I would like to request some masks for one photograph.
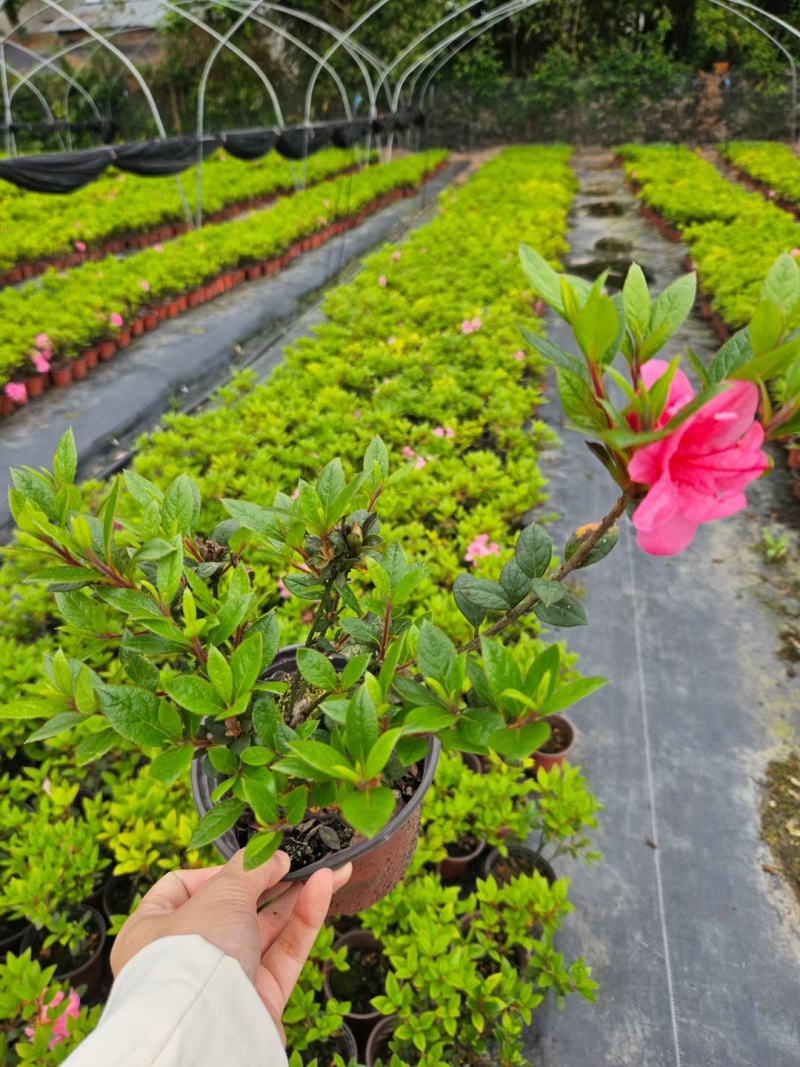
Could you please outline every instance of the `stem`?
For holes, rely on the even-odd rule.
[[[624,494],[619,497],[611,511],[607,514],[597,527],[581,545],[572,558],[561,566],[551,580],[560,582],[582,563],[624,512],[629,498]],[[478,649],[482,637],[492,637],[499,633],[523,615],[528,613],[540,599],[532,591],[506,615],[485,630],[480,635],[458,649],[458,654]]]
[[[136,589],[136,584],[126,579],[121,575],[112,567],[108,566],[101,561],[92,550],[88,556],[94,567],[111,580],[116,586],[131,589]]]

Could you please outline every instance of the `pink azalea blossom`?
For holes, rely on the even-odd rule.
[[[417,456],[415,464],[415,469],[420,470],[426,465],[427,461],[424,456]]]
[[[449,439],[454,438],[455,432],[450,426],[438,426],[433,429],[433,434],[438,437],[443,437]]]
[[[86,244],[82,241],[75,242],[75,247],[78,252],[84,252],[86,249]]]
[[[795,247],[791,250],[789,254],[794,257],[800,256],[800,248]]]
[[[631,178],[635,181],[638,177],[638,172],[634,170],[634,171],[631,172]]]
[[[150,283],[146,279],[142,279],[139,284],[143,292],[148,293],[150,292]]]
[[[121,316],[117,312],[113,312],[109,317],[109,322],[113,327],[118,328],[123,325],[123,320]]]
[[[416,454],[414,450],[410,446],[406,445],[401,449],[402,455],[407,458],[413,458]]]
[[[466,335],[471,334],[473,330],[472,320],[464,320],[461,324],[461,332]]]
[[[80,998],[74,990],[70,989],[66,1008],[55,1018],[51,1017],[50,1012],[63,1001],[65,994],[61,991],[57,992],[49,1005],[41,1004],[37,1021],[38,1025],[54,1024],[48,1042],[49,1051],[69,1036],[68,1022],[69,1018],[77,1018],[79,1014]],[[29,1026],[23,1031],[30,1041],[35,1037],[36,1026]]]
[[[4,390],[5,394],[16,403],[25,403],[27,399],[27,390],[24,384],[20,383],[9,382],[5,385]]]
[[[39,332],[34,339],[34,343],[38,348],[42,349],[51,348],[51,343],[49,337],[45,332]]]
[[[285,600],[290,598],[291,595],[289,591],[286,587],[282,579],[279,578],[277,585],[280,598]]]
[[[392,261],[396,262],[401,259],[401,250],[395,250],[390,257]]]
[[[479,558],[493,555],[498,556],[500,552],[499,544],[495,542],[490,542],[488,534],[478,534],[469,545],[464,556],[464,560],[471,563],[476,561]]]
[[[152,250],[156,252],[161,253],[164,251],[164,247],[162,243],[157,243],[152,246]]]
[[[774,190],[770,189],[767,194],[767,198],[770,199],[774,199],[776,194]]]
[[[380,275],[378,278],[378,283],[380,287],[385,288],[387,284],[387,279],[385,275]]]
[[[396,340],[394,336],[392,336],[387,339],[387,344],[391,345],[395,344]],[[385,382],[390,380],[388,379],[384,379]]]
[[[480,329],[482,325],[482,322],[480,318],[476,316],[471,321],[473,331],[476,331]]]
[[[300,492],[299,487],[294,489],[290,496],[291,499],[294,500],[298,498]]]
[[[656,555],[674,555],[686,548],[692,540],[698,524],[733,514],[746,506],[743,488],[767,470],[768,458],[761,448],[764,438],[763,427],[754,420],[759,396],[757,387],[751,382],[735,381],[722,393],[712,398],[665,438],[645,446],[636,452],[629,464],[629,475],[635,481],[650,488],[635,512],[632,521],[637,531],[637,543],[644,552]],[[679,371],[671,385],[666,409],[658,422],[662,425],[693,396],[687,379]],[[661,363],[660,374],[667,367],[666,362],[653,360],[644,365],[643,374],[651,363]],[[660,375],[657,365],[647,374],[654,382]]]
[[[518,350],[513,354],[513,358],[518,361],[524,361],[525,356],[524,351]]]
[[[31,359],[36,371],[42,374],[49,372],[50,367],[50,354],[44,355],[46,354],[38,352],[31,357]]]

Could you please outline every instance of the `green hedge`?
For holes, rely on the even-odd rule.
[[[800,160],[788,145],[778,142],[727,142],[719,146],[723,156],[739,170],[762,184],[778,198],[800,206]]]

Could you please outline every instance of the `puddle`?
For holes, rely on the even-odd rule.
[[[595,197],[607,199],[613,199],[616,194],[615,190],[607,186],[588,186],[581,190],[581,195],[588,198]]]
[[[632,241],[619,238],[610,237],[602,238],[595,242],[594,248],[598,251],[610,253],[623,253],[633,251],[635,245]]]
[[[589,280],[593,281],[605,271],[609,271],[605,287],[611,292],[621,290],[631,264],[631,260],[626,258],[598,258],[596,259],[577,259],[568,261],[567,266],[569,272]],[[640,264],[646,279],[650,285],[654,280],[654,275],[649,269]]]
[[[585,205],[584,209],[586,213],[594,217],[604,217],[621,216],[629,210],[629,205],[615,200],[604,200],[596,203]]]

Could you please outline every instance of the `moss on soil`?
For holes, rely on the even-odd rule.
[[[769,763],[767,768],[764,798],[762,804],[762,836],[772,849],[782,874],[800,901],[800,753],[794,752],[785,760],[775,760]]]

